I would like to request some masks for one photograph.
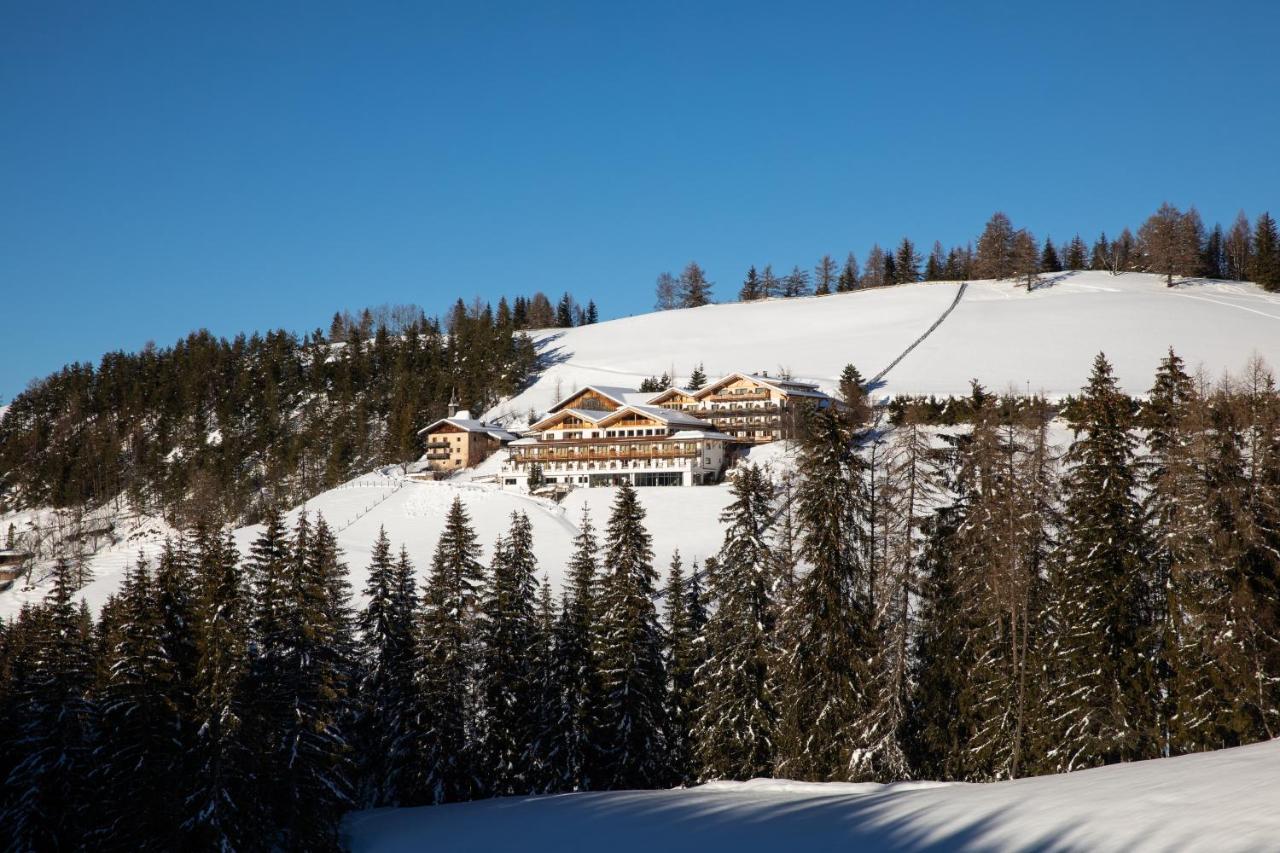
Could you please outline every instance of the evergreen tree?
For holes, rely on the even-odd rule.
[[[1088,260],[1086,246],[1080,235],[1076,234],[1068,245],[1064,260],[1064,265],[1067,270],[1083,270],[1088,268]]]
[[[1057,250],[1053,243],[1051,237],[1046,237],[1040,259],[1040,270],[1046,272],[1060,272],[1062,269],[1062,264],[1059,258]]]
[[[91,630],[72,601],[75,569],[65,560],[59,560],[54,567],[53,585],[34,624],[25,672],[13,688],[17,714],[8,723],[16,728],[12,741],[19,757],[6,780],[5,811],[0,817],[0,827],[8,847],[15,850],[50,850],[75,849],[83,843],[89,828],[90,806],[94,800],[89,773],[95,765],[93,751],[97,736],[97,709],[91,697],[94,669]]]
[[[782,618],[779,701],[780,714],[776,772],[785,777],[819,781],[883,779],[884,755],[877,752],[886,734],[873,716],[877,686],[873,662],[881,652],[874,631],[868,581],[862,561],[861,524],[865,516],[865,497],[859,489],[866,468],[852,448],[853,437],[843,420],[828,409],[814,413],[802,445],[800,461],[801,480],[795,496],[801,536],[800,555],[810,570],[798,582]]]
[[[602,772],[597,744],[597,732],[600,722],[602,696],[596,653],[592,640],[598,609],[597,542],[589,514],[585,505],[567,575],[567,589],[555,634],[555,674],[559,704],[548,752],[557,778],[555,788],[568,791],[589,789],[599,783]]]
[[[677,785],[689,785],[696,777],[691,739],[695,700],[694,677],[697,666],[697,647],[701,638],[696,634],[690,617],[686,581],[678,549],[673,554],[667,581],[663,591],[667,620],[665,659],[668,681],[667,719],[668,727],[666,738],[668,744],[671,779]]]
[[[224,539],[208,529],[199,530],[197,578],[199,589],[196,623],[198,658],[195,686],[195,735],[186,782],[183,830],[185,849],[237,850],[262,840],[266,830],[254,822],[254,764],[241,736],[247,700],[244,679],[248,667],[247,654],[250,596],[242,581],[234,545],[229,535]]]
[[[909,238],[904,237],[898,248],[894,257],[894,274],[893,283],[908,283],[915,282],[920,280],[919,266],[920,258]]]
[[[774,487],[758,466],[750,465],[740,469],[731,484],[732,502],[720,516],[726,534],[709,590],[716,607],[705,628],[707,658],[696,675],[699,703],[694,733],[701,779],[744,779],[772,775],[777,710],[770,664],[776,653],[773,563],[768,538],[773,512]]]
[[[481,602],[479,679],[478,694],[480,703],[477,759],[485,771],[486,793],[498,796],[526,793],[536,787],[529,747],[538,734],[538,684],[530,656],[538,635],[535,605],[537,583],[531,524],[526,514],[513,512],[508,535],[494,546],[490,577]]]
[[[1277,229],[1276,221],[1266,211],[1258,216],[1253,239],[1253,252],[1251,260],[1250,275],[1255,282],[1270,291],[1280,291],[1280,233]]]
[[[1221,225],[1216,224],[1209,233],[1202,253],[1200,275],[1212,279],[1226,279],[1225,237]]]
[[[698,363],[694,368],[686,385],[686,389],[692,391],[696,391],[705,386],[707,379],[702,363]]]
[[[837,283],[837,292],[851,292],[859,287],[860,279],[858,264],[853,252],[849,252],[841,269]]]
[[[665,687],[666,679],[662,656],[662,635],[653,601],[656,574],[652,566],[651,538],[643,526],[644,512],[633,487],[625,483],[619,490],[606,532],[608,544],[604,565],[605,578],[597,617],[596,647],[603,692],[600,737],[604,772],[601,788],[657,787],[669,778]]]
[[[176,844],[180,810],[179,792],[182,772],[182,733],[176,705],[169,701],[179,677],[178,667],[166,646],[165,628],[156,590],[146,560],[141,557],[127,572],[119,594],[122,607],[119,641],[108,651],[110,668],[102,706],[103,729],[107,734],[95,771],[106,797],[104,821],[97,827],[102,843],[123,845],[133,849],[171,850]]]
[[[405,550],[395,562],[391,554],[391,543],[382,527],[373,548],[365,590],[367,602],[357,621],[364,665],[358,690],[361,706],[357,736],[361,789],[357,800],[365,807],[397,806],[405,803],[411,792],[406,777],[410,772],[409,766],[415,759],[413,730],[429,723],[415,716],[420,705],[415,678],[416,648],[415,623],[418,601],[413,568]]]
[[[596,305],[593,300],[589,300],[588,303],[585,314],[585,324],[590,325],[598,323],[598,310]]]
[[[697,307],[711,303],[712,284],[707,279],[702,269],[695,262],[690,262],[681,274],[678,284],[679,302],[679,307],[686,308]]]
[[[426,725],[421,731],[416,764],[421,774],[415,798],[431,804],[468,799],[478,786],[474,768],[473,744],[476,703],[473,691],[476,662],[475,629],[478,594],[486,578],[479,560],[480,548],[461,498],[454,498],[433,558],[433,565],[423,601],[422,634],[422,659],[418,668]]]
[[[753,301],[762,298],[765,294],[758,274],[753,264],[748,271],[739,292],[739,300],[744,302],[747,301]]]
[[[1054,565],[1050,585],[1051,629],[1047,637],[1048,705],[1053,718],[1046,757],[1053,767],[1063,771],[1155,756],[1158,742],[1155,717],[1155,685],[1151,662],[1153,630],[1150,620],[1148,577],[1144,571],[1145,546],[1137,497],[1136,445],[1129,399],[1120,391],[1108,360],[1100,354],[1070,422],[1076,437],[1067,453],[1063,489],[1065,498],[1061,553]]]
[[[946,276],[946,257],[941,242],[936,240],[926,262],[926,266],[923,278],[927,281],[943,280]]]

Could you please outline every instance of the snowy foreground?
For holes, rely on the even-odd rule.
[[[425,850],[459,853],[517,850],[527,853],[666,853],[728,851],[735,853],[776,853],[780,851],[989,850],[1084,851],[1263,851],[1280,849],[1280,740],[1235,749],[996,784],[905,783],[896,785],[810,784],[760,779],[745,783],[716,783],[685,790],[597,793],[500,799],[437,807],[375,810],[350,814],[344,822],[344,840],[355,853],[396,853]]]

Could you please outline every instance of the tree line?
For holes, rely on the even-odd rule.
[[[975,279],[1009,279],[1023,281],[1030,290],[1039,275],[1067,271],[1150,272],[1162,274],[1171,286],[1175,277],[1197,277],[1237,281],[1250,280],[1271,291],[1280,291],[1280,236],[1275,219],[1267,212],[1260,213],[1252,224],[1242,210],[1227,230],[1219,224],[1207,229],[1194,205],[1184,212],[1166,202],[1141,225],[1136,234],[1126,227],[1113,240],[1103,232],[1089,244],[1078,234],[1059,245],[1048,235],[1040,242],[1027,227],[1015,228],[1009,216],[999,211],[990,218],[976,241],[948,248],[936,240],[926,255],[908,236],[889,249],[874,243],[861,264],[853,251],[842,262],[825,254],[811,270],[796,264],[788,273],[775,272],[772,264],[749,268],[737,293],[738,301],[830,294],[921,281],[955,281]],[[710,303],[712,285],[698,264],[690,263],[679,277],[661,273],[656,284],[657,310],[694,307]]]
[[[225,340],[201,330],[168,347],[106,354],[97,366],[79,362],[33,384],[15,398],[0,425],[0,507],[77,506],[126,497],[135,511],[160,514],[181,527],[198,518],[214,523],[254,522],[267,502],[293,505],[375,466],[410,462],[418,456],[416,430],[445,413],[451,397],[477,413],[518,391],[532,378],[538,360],[534,347],[503,300],[496,313],[485,303],[466,306],[459,300],[442,324],[415,307],[367,310],[349,323],[339,314],[327,336],[319,330],[300,337],[282,330]]]
[[[243,560],[227,535],[205,524],[165,548],[153,568],[141,557],[95,623],[61,565],[48,598],[0,629],[0,772],[5,780],[0,824],[12,848],[57,849],[82,843],[144,849],[321,849],[335,845],[336,819],[345,809],[443,803],[510,794],[645,788],[767,776],[812,780],[997,780],[1233,746],[1276,736],[1280,721],[1280,391],[1262,363],[1217,386],[1191,376],[1171,351],[1142,403],[1123,395],[1104,356],[1064,415],[1074,438],[1059,454],[1043,400],[1009,406],[974,383],[968,428],[932,430],[909,417],[890,431],[866,404],[854,370],[841,385],[849,407],[810,413],[793,473],[777,477],[752,464],[735,469],[720,550],[699,568],[674,556],[661,584],[637,491],[620,487],[601,537],[584,512],[558,597],[541,573],[528,517],[517,511],[485,562],[463,501],[454,500],[425,578],[383,532],[374,545],[362,609],[353,613],[342,559],[327,523],[301,515],[290,530],[274,508]]]

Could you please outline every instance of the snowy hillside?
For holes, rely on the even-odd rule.
[[[525,853],[654,853],[704,853],[711,850],[758,853],[794,850],[834,851],[944,850],[1163,851],[1179,850],[1246,851],[1276,850],[1280,829],[1274,780],[1280,777],[1280,740],[1229,750],[993,784],[810,784],[769,780],[712,784],[685,790],[570,794],[550,797],[508,798],[428,808],[376,810],[348,815],[343,829],[354,853],[403,853],[421,850],[446,850],[457,853],[519,849]]]
[[[1189,281],[1168,289],[1159,275],[1077,272],[1046,277],[1031,294],[1010,282],[973,281],[947,319],[885,376],[879,394],[965,394],[974,377],[996,392],[1012,387],[1060,396],[1080,389],[1095,353],[1106,351],[1126,391],[1139,394],[1148,390],[1158,359],[1173,345],[1192,368],[1202,365],[1212,374],[1240,370],[1254,352],[1280,367],[1280,294],[1270,294],[1251,284]],[[935,323],[956,298],[958,283],[923,283],[829,296],[718,305],[649,314],[538,335],[539,344],[552,365],[529,390],[489,414],[524,416],[530,408],[543,411],[560,395],[588,384],[628,385],[671,369],[682,380],[699,361],[711,377],[737,370],[785,370],[833,390],[843,365],[853,362],[867,378],[879,374]]]

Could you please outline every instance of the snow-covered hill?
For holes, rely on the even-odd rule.
[[[973,281],[949,317],[885,376],[879,394],[964,394],[975,377],[992,390],[1042,391],[1054,397],[1078,391],[1097,352],[1105,350],[1126,390],[1139,394],[1148,390],[1158,360],[1172,345],[1193,369],[1203,365],[1212,376],[1241,369],[1254,352],[1280,367],[1280,294],[1270,294],[1251,284],[1189,281],[1168,289],[1158,275],[1080,272],[1046,276],[1031,293],[1011,282]],[[551,365],[531,388],[489,414],[524,416],[531,407],[541,412],[561,396],[587,384],[636,385],[645,377],[672,370],[682,380],[699,361],[710,377],[736,370],[786,370],[833,390],[844,364],[853,363],[869,378],[891,364],[948,309],[961,285],[957,283],[922,283],[829,296],[718,305],[642,315],[584,327],[539,333],[537,340]]]
[[[813,851],[985,850],[1100,851],[1274,851],[1280,843],[1280,814],[1274,784],[1280,776],[1280,740],[1229,750],[993,784],[906,783],[891,785],[810,784],[771,780],[712,784],[685,790],[569,794],[546,797],[507,798],[438,807],[378,810],[349,814],[344,825],[346,840],[354,853],[404,853],[439,849],[459,853],[518,850],[528,853],[671,853]]]
[[[973,377],[997,392],[1012,386],[1061,396],[1081,388],[1096,352],[1107,352],[1125,389],[1145,393],[1160,357],[1172,344],[1192,367],[1203,366],[1211,375],[1240,370],[1254,353],[1280,368],[1280,297],[1248,284],[1188,282],[1169,289],[1157,275],[1085,272],[1047,278],[1031,294],[1007,282],[971,282],[957,304],[958,283],[928,283],[820,297],[718,305],[645,315],[536,335],[549,366],[530,389],[488,413],[520,418],[587,384],[636,385],[646,376],[672,370],[682,378],[700,361],[710,377],[736,370],[787,370],[833,390],[842,367],[851,362],[870,378],[903,356],[878,386],[877,394],[922,393],[965,394]],[[443,513],[456,494],[464,498],[486,550],[517,509],[530,513],[541,570],[558,586],[584,506],[590,508],[596,527],[604,526],[614,494],[612,489],[578,490],[560,504],[497,489],[485,480],[499,462],[495,456],[479,470],[439,484],[410,481],[389,471],[359,477],[306,503],[308,511],[321,512],[338,530],[357,594],[363,587],[370,546],[383,526],[397,549],[403,543],[424,576],[443,521]],[[720,545],[719,514],[729,500],[726,487],[641,489],[658,566],[663,569],[677,547],[688,561],[704,558]],[[157,553],[164,525],[141,519],[128,540],[97,555],[91,564],[96,578],[82,593],[95,609],[117,588],[125,568],[138,552]],[[17,586],[0,594],[0,618],[15,614],[24,601],[41,599],[46,589]],[[754,455],[779,465],[781,446],[758,448]],[[246,527],[235,536],[243,553],[258,530]],[[922,341],[918,339],[946,313],[946,319]]]

